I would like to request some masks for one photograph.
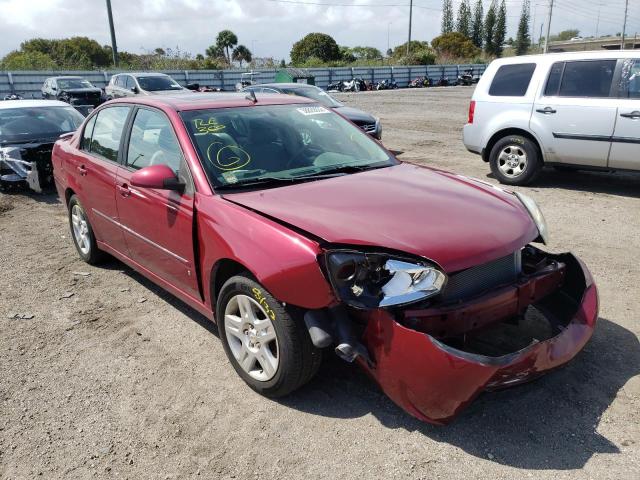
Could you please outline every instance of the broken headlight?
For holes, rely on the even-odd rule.
[[[543,244],[548,244],[549,234],[547,223],[539,207],[535,201],[528,196],[518,192],[514,192],[515,196],[519,199],[529,213],[537,228]]]
[[[361,309],[398,306],[416,302],[437,295],[445,285],[447,278],[445,274],[434,265],[401,258],[381,253],[365,253],[354,251],[333,251],[326,254],[326,263],[332,285],[341,300],[353,307]]]

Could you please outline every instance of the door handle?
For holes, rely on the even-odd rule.
[[[87,170],[84,165],[79,165],[81,166],[77,166],[77,169],[81,176],[86,176],[88,171]]]
[[[554,109],[550,107],[546,107],[543,109],[536,109],[536,112],[541,113],[547,115],[551,114],[555,114],[557,111]]]
[[[632,111],[634,112],[626,113],[621,113],[620,116],[625,118],[636,119],[640,119],[640,111]]]
[[[130,189],[129,189],[127,184],[124,184],[120,185],[116,185],[116,189],[120,194],[123,197],[128,197],[131,193]]]

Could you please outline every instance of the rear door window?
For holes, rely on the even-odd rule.
[[[125,123],[130,110],[129,106],[115,106],[103,109],[98,113],[93,130],[92,138],[90,146],[90,152],[95,155],[111,161],[117,162],[121,139]]]
[[[624,98],[640,99],[640,59],[630,59],[624,61],[623,67],[623,71],[621,83],[620,96]]]
[[[605,98],[610,96],[612,81],[617,62],[614,58],[613,60],[605,60],[571,61],[566,62],[559,89],[558,95],[562,97],[578,97]]]
[[[529,86],[531,79],[536,67],[535,63],[520,64],[504,65],[499,68],[494,77],[489,90],[489,95],[494,96],[498,96],[521,97],[525,95]]]

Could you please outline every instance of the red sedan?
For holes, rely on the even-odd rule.
[[[467,177],[401,162],[345,118],[302,97],[193,94],[189,96],[135,98],[108,102],[91,114],[78,131],[58,141],[53,152],[54,176],[59,195],[68,207],[72,237],[81,258],[93,265],[109,252],[216,322],[223,345],[233,367],[251,388],[271,398],[288,394],[312,378],[329,346],[344,360],[358,362],[397,404],[421,420],[445,424],[482,391],[528,381],[571,360],[590,338],[598,315],[597,290],[586,267],[572,254],[550,254],[534,245],[545,242],[548,234],[544,218],[533,200]]]

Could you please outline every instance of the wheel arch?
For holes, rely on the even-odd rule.
[[[519,135],[529,139],[533,142],[537,149],[543,164],[545,163],[545,159],[544,152],[539,141],[531,132],[518,128],[505,128],[493,134],[482,151],[482,160],[489,163],[490,158],[490,154],[495,144],[501,139],[510,135]]]
[[[222,258],[215,263],[211,270],[209,291],[211,302],[211,307],[215,315],[217,299],[220,291],[225,282],[230,278],[241,273],[248,273],[251,278],[257,281],[256,277],[250,269],[237,260],[229,258]]]
[[[73,195],[75,195],[75,191],[70,187],[67,187],[64,192],[65,204],[68,208],[69,202],[70,200]]]

